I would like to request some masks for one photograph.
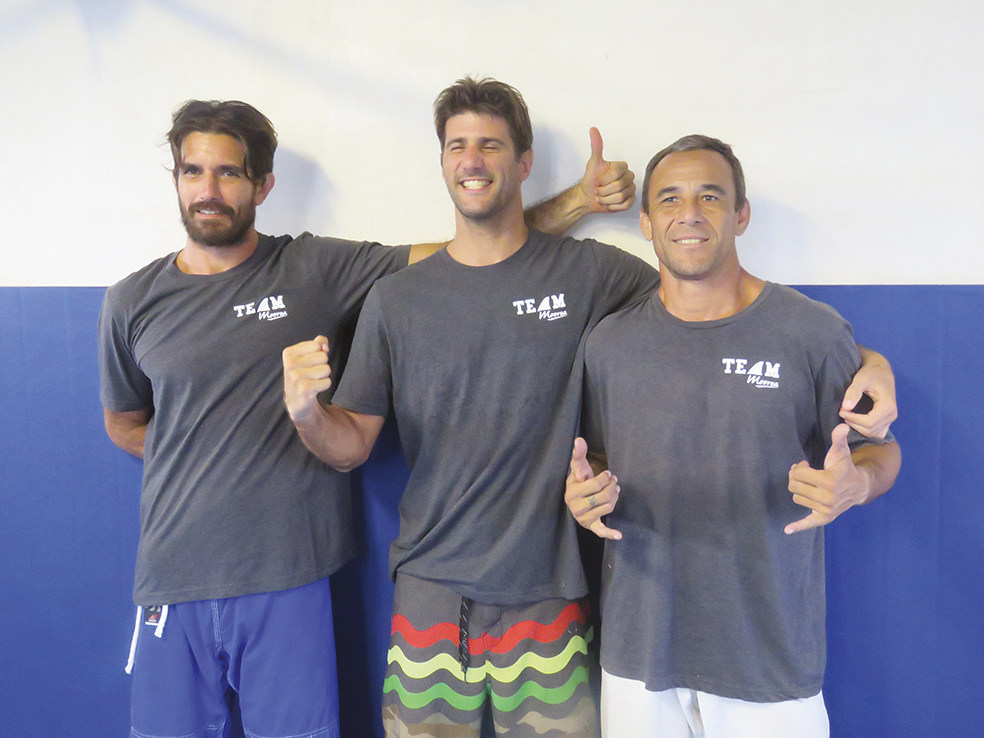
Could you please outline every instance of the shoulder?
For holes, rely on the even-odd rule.
[[[791,288],[780,285],[773,285],[767,301],[761,307],[765,308],[754,316],[754,321],[746,321],[746,329],[763,335],[786,353],[788,363],[803,360],[815,376],[827,362],[856,368],[860,361],[852,327],[834,308],[824,303],[814,300]]]
[[[442,275],[450,274],[453,267],[453,261],[447,253],[446,248],[442,248],[434,253],[393,273],[387,275],[378,280],[375,284],[383,291],[395,291],[419,289],[419,285],[426,284],[429,280],[440,279]],[[401,249],[410,247],[393,247]]]
[[[591,268],[591,274],[603,281],[618,280],[628,278],[638,282],[658,284],[658,271],[646,261],[616,246],[591,239],[577,239],[570,236],[558,236],[530,230],[530,242],[532,255],[544,260],[561,264],[566,263],[573,268]]]
[[[110,307],[121,308],[144,298],[150,293],[155,291],[157,285],[177,256],[177,251],[166,256],[155,260],[125,277],[108,288],[104,301],[105,306]]]
[[[811,330],[823,332],[839,332],[850,329],[850,325],[832,306],[812,299],[790,287],[773,283],[766,306],[774,320],[782,320],[800,330]]]
[[[601,260],[610,259],[642,264],[650,268],[646,262],[616,246],[598,241],[594,239],[580,239],[567,235],[554,235],[531,229],[529,233],[529,243],[536,250],[563,253]]]
[[[605,316],[589,333],[587,341],[588,346],[608,345],[619,342],[638,333],[645,326],[652,325],[653,317],[649,312],[651,308],[650,301],[659,299],[655,292],[637,300],[629,305]]]
[[[316,236],[308,232],[304,232],[295,237],[288,236],[268,237],[272,240],[271,248],[275,251],[282,251],[293,256],[311,255],[342,258],[353,255],[387,251],[391,248],[375,242],[353,240],[322,236]]]
[[[360,288],[368,281],[374,281],[385,275],[393,273],[407,266],[410,246],[386,246],[376,242],[362,241],[316,236],[306,232],[295,238],[283,237],[285,241],[275,244],[274,248],[280,247],[281,254],[273,258],[279,258],[295,267],[305,267],[334,283],[351,284]]]

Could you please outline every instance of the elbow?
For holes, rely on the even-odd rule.
[[[368,450],[363,454],[352,455],[342,459],[333,459],[326,462],[330,467],[336,471],[345,473],[353,470],[365,463],[369,456]]]
[[[344,472],[349,472],[363,465],[368,459],[370,455],[374,444],[364,437],[361,437],[357,446],[353,447],[345,457],[328,463],[337,471]]]
[[[305,446],[324,463],[336,471],[344,473],[349,472],[365,463],[370,454],[372,446],[362,442],[357,445],[353,445],[346,448],[333,447],[326,444],[320,439],[312,441],[309,437],[302,436]]]

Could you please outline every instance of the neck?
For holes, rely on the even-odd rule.
[[[225,272],[237,266],[253,254],[258,244],[259,236],[255,229],[251,229],[242,242],[231,246],[208,246],[197,243],[189,237],[184,248],[180,251],[176,259],[176,264],[181,271],[188,274],[207,275]]]
[[[658,295],[669,313],[682,320],[692,322],[719,320],[736,314],[753,303],[761,293],[765,285],[765,281],[755,277],[737,265],[731,273],[695,280],[678,279],[664,268],[661,273],[661,282]]]
[[[504,261],[522,247],[528,237],[528,229],[525,223],[521,202],[498,217],[482,221],[471,220],[456,211],[456,231],[454,239],[449,243],[447,250],[450,256],[460,263],[471,266],[486,266]]]

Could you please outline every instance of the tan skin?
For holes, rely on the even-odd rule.
[[[222,134],[191,132],[182,143],[181,164],[173,178],[180,205],[185,212],[197,203],[217,201],[239,212],[247,206],[257,207],[266,199],[276,182],[272,173],[255,183],[246,176],[244,165],[244,150],[240,141]],[[526,225],[550,233],[563,233],[585,214],[593,212],[617,212],[629,208],[635,201],[634,175],[624,161],[608,162],[603,155],[603,144],[599,131],[591,128],[591,153],[583,180],[549,201],[528,210],[525,214]],[[240,243],[231,246],[213,247],[198,243],[189,235],[176,263],[180,270],[190,274],[217,274],[234,267],[253,254],[258,242],[258,233],[251,227]],[[127,412],[116,412],[104,408],[104,424],[110,439],[123,450],[143,459],[146,430],[153,415],[153,408]],[[203,228],[222,227],[229,223],[231,217],[217,213],[193,212],[189,215]],[[447,245],[443,242],[411,245],[409,263],[419,261]],[[327,338],[317,337],[323,344],[327,364]]]
[[[658,294],[668,312],[685,321],[704,321],[722,319],[743,310],[759,296],[765,283],[740,267],[734,240],[746,230],[751,215],[748,203],[736,208],[732,171],[726,160],[715,151],[695,151],[670,154],[657,165],[650,182],[650,202],[639,218],[643,235],[652,242],[661,267],[661,284]],[[827,524],[851,507],[869,502],[892,487],[902,460],[897,443],[863,447],[852,453],[847,445],[848,423],[836,426],[822,469],[813,469],[804,460],[790,467],[788,486],[795,502],[809,511],[804,518],[785,527],[784,533],[792,534]],[[564,498],[578,523],[604,538],[620,540],[621,534],[605,525],[602,518],[613,510],[620,494],[617,478],[604,468],[606,461],[595,459],[592,465],[584,439],[576,439]],[[859,371],[853,385],[866,381]],[[894,391],[891,411],[885,414],[894,418]]]
[[[488,115],[468,112],[452,116],[447,122],[441,160],[443,178],[456,208],[456,234],[446,249],[453,259],[472,266],[493,264],[506,259],[522,247],[528,232],[529,212],[524,218],[520,185],[529,176],[533,159],[532,150],[517,155],[505,120]],[[346,472],[366,462],[385,420],[380,416],[353,413],[333,405],[323,406],[317,397],[332,385],[328,338],[319,336],[284,350],[285,406],[307,448],[335,469]],[[556,233],[558,225],[568,226],[585,212],[614,212],[628,208],[635,197],[633,179],[622,174],[624,162],[610,163],[603,158],[601,135],[592,128],[592,152],[582,182],[552,201],[552,206],[540,209],[534,220],[549,213]]]
[[[529,175],[533,158],[532,151],[516,154],[506,121],[486,114],[466,112],[451,117],[447,122],[441,160],[443,176],[456,210],[456,232],[446,251],[457,261],[472,266],[480,266],[502,262],[521,248],[527,236],[521,197],[521,184]],[[310,340],[284,350],[285,406],[306,447],[327,464],[340,471],[347,471],[365,463],[383,425],[384,417],[351,412],[335,405],[323,406],[317,396],[332,385],[331,370],[328,364],[329,343],[323,335]]]

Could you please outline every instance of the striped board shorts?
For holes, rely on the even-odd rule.
[[[514,738],[558,736],[595,737],[598,733],[597,707],[588,676],[598,663],[594,653],[588,654],[593,636],[586,602],[555,599],[517,606],[499,606],[473,602],[444,585],[400,574],[396,582],[391,637],[383,699],[383,721],[387,737],[425,736],[463,738],[482,735],[482,720],[487,714],[493,722],[496,735]]]

